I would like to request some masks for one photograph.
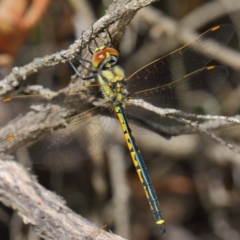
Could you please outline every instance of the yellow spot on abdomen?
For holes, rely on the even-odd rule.
[[[149,196],[146,186],[142,187],[144,188],[145,196],[146,194],[147,199],[149,199]],[[150,205],[152,210],[152,208],[153,208],[151,203]]]
[[[162,219],[158,221],[157,220],[156,224],[161,225],[165,223],[165,221],[166,220]]]
[[[142,177],[142,170],[141,169],[137,169],[137,172],[141,183],[145,182],[144,181]]]

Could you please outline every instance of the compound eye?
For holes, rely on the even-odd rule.
[[[118,60],[119,55],[118,51],[116,49],[112,48],[106,48],[96,51],[92,58],[92,61],[93,67],[98,68],[101,63],[105,60],[108,61],[108,58],[110,61],[111,56],[117,57]]]
[[[101,50],[95,53],[92,58],[92,63],[95,68],[97,68],[101,63],[105,58],[106,60],[106,53],[105,49],[103,50]]]

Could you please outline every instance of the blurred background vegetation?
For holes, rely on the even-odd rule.
[[[174,137],[168,140],[153,134],[143,134],[135,136],[147,165],[167,224],[167,240],[180,239],[188,240],[201,239],[205,240],[240,239],[240,156],[206,136],[198,134]],[[111,136],[112,146],[96,156],[89,155],[89,160],[79,162],[75,161],[60,165],[33,165],[33,171],[41,184],[64,198],[68,206],[77,213],[107,230],[115,232],[124,237],[137,240],[162,239],[155,224],[143,191],[132,163],[122,135],[120,130],[116,136]],[[66,49],[80,36],[82,31],[89,29],[90,25],[102,16],[109,5],[112,1],[108,0],[31,0],[1,0],[0,5],[0,74],[3,79],[14,66],[22,66],[38,58]],[[240,16],[240,5],[238,1],[230,0],[209,1],[205,0],[163,0],[151,5],[151,11],[146,12],[143,8],[130,24],[121,43],[120,49],[121,55],[120,64],[125,70],[127,76],[145,64],[168,53],[165,49],[170,49],[173,43],[177,46],[182,46],[161,31],[161,21],[157,27],[148,21],[147,14],[156,11],[172,19],[177,23],[183,21],[187,28],[189,23],[191,28],[201,33],[213,26],[224,23],[228,23],[236,26],[236,33],[230,43],[230,47],[239,50]],[[214,113],[229,116],[238,114],[240,110],[240,72],[229,68],[230,74],[224,85],[217,95],[219,101],[218,108]],[[0,210],[0,240],[11,239],[40,239],[31,231],[31,227],[23,224],[22,220],[13,210],[1,205]],[[35,74],[28,78],[26,84],[34,84],[41,85],[54,91],[60,90],[69,84],[73,71],[67,63],[58,65]],[[239,146],[240,139],[239,128],[232,127],[215,132],[221,137]],[[119,216],[114,216],[114,210],[119,203],[116,197],[116,189],[120,189],[120,195],[125,196],[126,200],[121,209]],[[208,21],[209,11],[208,5],[215,4],[223,9],[222,13]],[[114,176],[121,170],[126,176],[125,180],[114,180]],[[193,22],[184,22],[191,14]],[[119,167],[118,158],[123,162],[123,166]],[[120,217],[126,215],[125,220]],[[234,3],[236,7],[232,11]],[[126,180],[128,186],[124,186]]]

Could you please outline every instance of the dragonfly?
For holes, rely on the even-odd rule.
[[[107,30],[110,40],[110,45],[97,46],[95,38],[94,40],[91,33],[88,49],[92,56],[91,60],[84,59],[80,56],[79,65],[90,73],[90,77],[83,77],[69,59],[69,62],[82,80],[87,81],[94,79],[95,82],[90,84],[88,88],[98,89],[101,94],[102,103],[88,109],[89,105],[79,113],[72,116],[62,121],[55,122],[45,126],[45,130],[54,129],[58,126],[62,126],[53,135],[48,143],[44,144],[39,151],[47,152],[55,148],[61,143],[65,145],[73,141],[75,134],[80,132],[84,132],[87,126],[90,126],[90,133],[89,142],[84,140],[80,140],[80,146],[78,157],[79,160],[84,159],[89,157],[84,148],[88,147],[95,154],[99,152],[98,144],[103,141],[103,135],[106,131],[110,133],[115,130],[110,119],[116,119],[121,127],[131,158],[143,188],[155,221],[162,234],[166,233],[165,221],[163,217],[159,202],[144,161],[140,151],[133,136],[129,123],[128,116],[137,116],[139,119],[147,117],[147,113],[138,108],[134,109],[132,106],[131,101],[136,99],[148,102],[159,108],[172,108],[186,111],[190,111],[198,105],[200,105],[216,92],[221,86],[228,76],[228,69],[222,66],[206,66],[213,58],[205,55],[204,52],[209,50],[216,55],[221,51],[221,44],[227,45],[234,33],[234,28],[232,25],[224,24],[212,28],[202,34],[192,42],[183,46],[175,51],[144,66],[128,77],[125,77],[124,71],[118,64],[118,60],[120,55],[117,49],[113,47],[112,39],[110,34]],[[60,94],[50,98],[38,95],[7,97],[1,100],[0,108],[3,108],[3,116],[11,110],[21,112],[23,109],[50,103],[54,105],[59,105],[68,103],[69,106],[78,102],[81,96],[77,90],[64,96]],[[4,137],[0,143],[0,152],[7,149],[3,146],[23,138],[30,133],[35,133],[39,125],[28,128],[13,130],[14,132]],[[64,153],[64,148],[59,148],[65,159],[69,161],[69,155]],[[90,45],[93,39],[96,45],[93,52]],[[33,163],[39,163],[43,160],[34,160],[38,157],[33,155]],[[90,64],[90,67],[86,67],[86,63]],[[7,122],[10,117],[6,117]],[[54,162],[59,161],[51,159]]]

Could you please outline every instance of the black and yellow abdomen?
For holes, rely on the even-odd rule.
[[[96,56],[94,55],[92,59],[94,67],[99,71],[98,76],[98,81],[101,87],[102,94],[106,101],[110,102],[115,113],[120,123],[131,157],[141,183],[148,201],[157,225],[160,229],[163,234],[165,233],[165,222],[162,216],[157,196],[154,189],[152,184],[143,159],[132,134],[125,115],[125,105],[129,99],[129,95],[127,89],[127,81],[123,71],[119,66],[115,65],[117,61],[118,57],[117,51],[112,48],[99,47],[101,48],[96,48],[95,52]]]

